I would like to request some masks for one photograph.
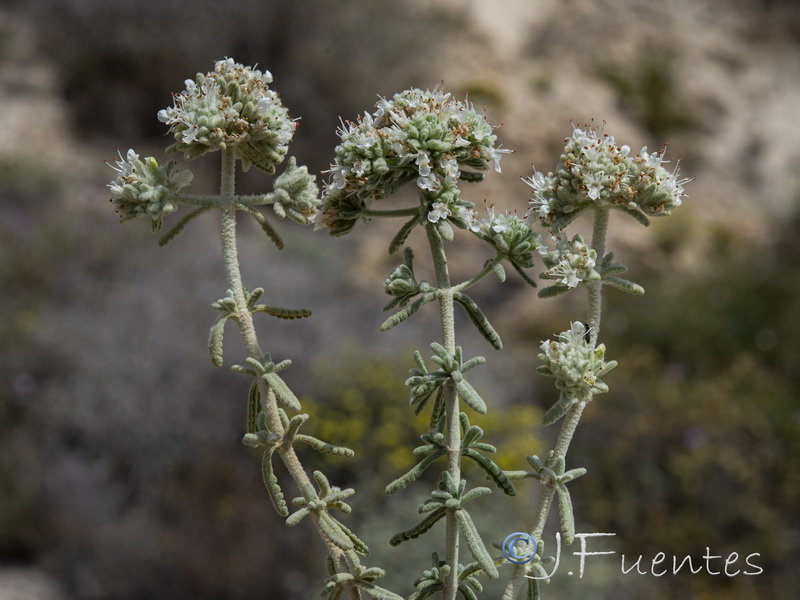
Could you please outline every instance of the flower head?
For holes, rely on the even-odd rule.
[[[238,64],[229,58],[215,63],[214,71],[204,74],[198,73],[195,80],[185,80],[186,89],[174,97],[174,105],[158,112],[158,119],[170,126],[175,141],[167,152],[183,152],[186,159],[194,159],[208,152],[235,146],[247,169],[251,164],[269,173],[274,173],[276,165],[282,162],[297,125],[290,118],[277,93],[267,87],[272,81],[272,74]]]
[[[138,217],[150,217],[153,231],[160,231],[162,223],[162,217],[176,211],[176,206],[170,201],[170,197],[179,194],[181,190],[191,182],[193,174],[189,171],[178,171],[173,160],[160,166],[152,156],[142,160],[131,148],[124,158],[119,150],[119,158],[112,167],[118,174],[108,186],[112,194],[111,201],[115,204],[121,223]]]
[[[542,374],[555,377],[557,388],[562,392],[562,404],[582,399],[589,400],[592,395],[607,392],[609,387],[599,378],[615,367],[616,361],[604,361],[605,347],[602,343],[595,347],[586,339],[587,327],[582,323],[574,321],[568,331],[558,334],[557,339],[543,341],[540,347],[542,351],[537,358],[544,364],[537,370]]]
[[[488,206],[488,219],[482,219],[479,224],[478,236],[495,247],[500,256],[506,259],[519,268],[528,268],[533,266],[533,252],[539,250],[541,246],[541,235],[533,233],[527,221],[514,213],[507,212],[495,215],[493,206]]]
[[[644,224],[649,224],[648,217],[666,215],[674,208],[680,205],[685,185],[690,179],[680,179],[678,166],[671,173],[662,166],[664,152],[648,154],[645,147],[638,156],[631,156],[629,146],[618,146],[613,137],[599,129],[575,127],[572,134],[567,140],[556,173],[536,172],[524,181],[534,190],[530,212],[536,214],[544,225],[562,228],[586,208],[614,208],[626,212]]]
[[[395,95],[391,100],[380,99],[373,114],[366,113],[355,122],[343,122],[338,132],[342,142],[336,148],[336,160],[328,172],[330,176],[324,197],[323,224],[333,225],[341,220],[335,213],[335,207],[357,204],[367,207],[371,201],[385,198],[407,183],[415,182],[427,207],[426,216],[432,223],[449,217],[458,225],[473,229],[477,227],[471,204],[457,201],[457,180],[479,181],[490,164],[498,170],[501,156],[509,151],[495,147],[496,138],[491,125],[467,103],[457,101],[441,90],[426,91],[411,89]],[[343,196],[356,197],[360,200],[342,201]]]
[[[594,268],[596,264],[596,251],[588,246],[580,235],[575,235],[571,241],[557,236],[555,248],[543,255],[543,261],[548,268],[542,275],[543,279],[557,280],[560,285],[572,288],[583,282],[600,280],[601,276]]]

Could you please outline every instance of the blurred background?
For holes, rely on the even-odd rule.
[[[564,548],[565,566],[545,591],[550,598],[631,599],[798,598],[800,559],[800,168],[800,5],[794,0],[581,0],[235,1],[5,0],[0,8],[0,481],[0,600],[317,598],[324,574],[321,543],[309,526],[288,529],[271,508],[259,477],[259,457],[240,444],[248,382],[227,370],[244,355],[231,328],[226,343],[226,368],[214,369],[206,354],[207,329],[215,316],[209,305],[226,293],[213,216],[202,217],[165,249],[141,222],[120,226],[108,200],[115,146],[164,159],[165,129],[154,117],[191,76],[224,57],[269,70],[292,116],[302,118],[290,152],[317,174],[331,163],[338,122],[372,110],[377,96],[438,84],[484,108],[504,147],[516,150],[484,184],[463,189],[466,198],[524,212],[530,191],[518,178],[554,168],[571,123],[603,122],[619,143],[656,150],[669,143],[667,159],[681,159],[690,198],[674,215],[647,228],[614,214],[609,246],[648,292],[642,298],[606,291],[602,340],[620,366],[605,378],[612,391],[591,404],[570,450],[570,465],[588,467],[589,474],[571,485],[579,532],[615,532],[602,546],[647,564],[660,551],[671,557],[740,554],[733,570],[748,568],[743,557],[756,552],[761,575],[622,575],[617,557],[589,557],[584,580],[566,576],[573,548]],[[310,468],[322,468],[338,486],[356,488],[353,514],[345,519],[373,549],[367,564],[387,568],[386,586],[406,596],[443,536],[437,531],[393,550],[386,540],[412,524],[432,479],[387,499],[382,488],[412,464],[410,451],[427,425],[411,416],[403,383],[417,347],[425,352],[437,327],[433,310],[382,334],[383,280],[400,260],[385,253],[394,226],[361,227],[341,240],[288,223],[277,224],[288,246],[279,253],[250,222],[241,222],[245,283],[265,287],[269,304],[310,308],[316,316],[301,322],[257,321],[263,344],[276,358],[294,360],[285,377],[313,416],[305,431],[357,449],[355,460],[303,455]],[[545,301],[510,274],[507,283],[485,282],[474,292],[506,342],[498,355],[462,321],[458,336],[467,356],[488,356],[472,379],[491,404],[488,416],[476,417],[504,469],[525,469],[525,455],[546,452],[555,432],[540,426],[541,413],[556,399],[550,381],[536,376],[538,343],[586,314],[581,292]],[[532,521],[538,489],[523,481],[512,503],[497,493],[484,499],[476,517],[485,539],[497,542]],[[456,241],[454,269],[469,277],[488,255],[477,239]],[[193,162],[195,194],[216,189],[218,166],[213,155]],[[241,192],[265,190],[271,179],[251,172],[238,180]]]

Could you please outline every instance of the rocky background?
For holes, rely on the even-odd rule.
[[[798,597],[800,476],[800,283],[800,7],[795,0],[580,0],[238,1],[9,0],[0,7],[0,466],[0,600],[316,598],[323,578],[319,542],[308,529],[287,530],[268,504],[254,457],[240,443],[247,383],[209,364],[205,348],[211,303],[225,293],[213,218],[201,219],[167,248],[159,248],[143,222],[119,226],[106,189],[116,145],[163,158],[164,128],[154,117],[186,79],[226,55],[270,71],[290,113],[303,119],[290,151],[317,173],[330,163],[338,121],[372,109],[376,96],[438,84],[484,108],[505,147],[517,149],[485,183],[465,190],[466,197],[525,212],[529,189],[518,178],[554,167],[571,123],[606,122],[606,131],[633,148],[670,146],[666,155],[694,177],[685,207],[647,229],[614,217],[610,245],[648,292],[642,299],[607,293],[603,340],[620,366],[607,379],[612,391],[590,407],[569,456],[590,472],[572,487],[579,531],[616,532],[613,549],[630,557],[723,555],[758,553],[763,575],[621,575],[618,560],[595,559],[582,580],[561,575],[546,590],[548,597],[733,599]],[[286,375],[320,425],[339,423],[325,434],[356,446],[364,460],[327,462],[339,485],[357,488],[351,522],[373,548],[373,562],[391,571],[386,586],[408,595],[437,537],[388,549],[387,537],[410,524],[424,488],[387,500],[380,490],[403,466],[422,428],[410,422],[403,382],[414,349],[428,346],[434,314],[381,334],[382,281],[398,260],[385,255],[388,230],[360,228],[342,240],[281,222],[287,248],[278,254],[250,224],[242,224],[244,275],[264,286],[273,304],[309,307],[317,316],[300,323],[262,322],[265,344],[275,357],[295,361]],[[478,295],[507,344],[500,356],[462,327],[465,353],[490,359],[474,376],[495,405],[482,423],[504,469],[524,468],[524,455],[542,451],[552,433],[537,425],[554,394],[535,372],[538,342],[584,314],[580,295],[543,301],[512,277],[502,286],[485,283]],[[509,506],[493,494],[479,525],[494,542],[526,526],[537,493],[531,485]],[[216,187],[216,162],[204,158],[191,165],[197,190]],[[458,247],[459,265],[481,265],[484,248],[465,242]],[[270,180],[251,173],[241,179],[241,191],[262,190]],[[228,365],[241,351],[229,341]]]

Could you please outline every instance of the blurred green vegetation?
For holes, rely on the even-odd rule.
[[[406,362],[396,357],[376,357],[354,347],[342,349],[334,360],[319,360],[313,378],[315,393],[302,401],[303,411],[311,415],[308,427],[323,440],[354,449],[356,458],[345,461],[333,457],[329,461],[343,479],[358,482],[357,489],[363,487],[373,494],[382,494],[386,485],[412,467],[419,460],[411,451],[422,443],[419,436],[429,431],[429,410],[415,417],[409,402],[410,393],[404,382],[408,375],[407,367],[413,366],[410,351]],[[500,407],[491,405],[487,415],[468,414],[471,424],[480,426],[485,432],[482,441],[494,445],[498,451],[490,456],[501,468],[509,470],[520,468],[525,456],[541,452],[541,442],[537,435],[542,413],[538,407],[526,403]],[[427,491],[435,487],[440,471],[432,467],[426,473],[427,483],[417,484]],[[469,461],[464,461],[465,476],[482,478],[482,471]],[[486,398],[491,398],[490,391],[482,390]]]
[[[601,64],[596,67],[597,76],[608,84],[617,94],[621,105],[631,116],[645,127],[654,139],[660,141],[668,139],[676,133],[697,125],[697,117],[693,113],[691,105],[683,98],[676,72],[675,61],[669,51],[654,49],[638,56],[638,61],[633,65],[613,64]]]

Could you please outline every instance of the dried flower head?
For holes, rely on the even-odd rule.
[[[159,120],[168,124],[176,142],[168,148],[167,152],[183,152],[186,159],[194,159],[208,152],[235,146],[246,170],[251,164],[268,173],[274,173],[276,165],[282,162],[297,125],[289,116],[277,93],[267,87],[272,81],[271,73],[240,65],[229,58],[215,63],[214,71],[204,74],[198,73],[195,80],[185,80],[186,89],[174,97],[174,106],[158,111]]]

